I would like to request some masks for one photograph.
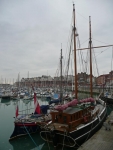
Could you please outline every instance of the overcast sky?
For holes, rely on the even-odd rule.
[[[58,67],[60,54],[61,44],[62,42],[63,55],[65,55],[67,47],[68,39],[70,33],[72,17],[73,3],[75,3],[76,15],[76,25],[79,36],[81,47],[88,47],[89,29],[89,16],[91,16],[92,24],[92,38],[93,46],[113,44],[113,0],[51,0],[0,0],[0,74],[1,78],[10,81],[16,80],[18,76],[18,73],[20,73],[20,77],[28,77],[28,70],[29,72],[29,77],[35,77],[43,75],[48,75],[55,76],[55,73]],[[112,47],[96,50],[96,56],[99,72],[99,74],[108,73],[112,68],[111,64],[112,58]]]

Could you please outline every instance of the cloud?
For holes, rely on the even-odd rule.
[[[27,77],[28,70],[31,77],[40,76],[47,73],[52,76],[54,76],[57,69],[59,63],[61,44],[62,43],[64,62],[67,57],[66,54],[68,50],[69,46],[69,38],[70,32],[72,28],[72,2],[67,0],[47,0],[49,1],[41,0],[36,1],[26,0],[21,0],[17,1],[13,0],[1,0],[0,3],[0,62],[1,66],[0,71],[0,76],[7,78],[17,78],[19,71],[22,77]],[[107,45],[103,43],[113,44],[112,43],[113,36],[112,32],[113,28],[112,26],[113,22],[112,15],[112,4],[113,2],[109,0],[109,2],[104,0],[97,1],[91,0],[76,0],[75,3],[77,30],[79,34],[80,42],[82,47],[88,47],[89,31],[89,16],[91,16],[92,24],[92,36],[93,46],[102,45]],[[110,65],[111,57],[111,51],[105,51],[97,57],[97,61],[99,68],[100,74],[103,74],[103,71],[109,72],[111,69]],[[100,49],[96,50],[96,53],[101,53]],[[98,41],[104,42],[102,43]]]

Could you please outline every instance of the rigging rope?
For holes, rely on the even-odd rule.
[[[105,44],[109,44],[95,39],[93,37],[92,39],[94,40]]]
[[[94,54],[94,57],[96,65],[97,70],[97,74],[99,77],[99,72],[97,63],[95,53],[92,54]],[[94,52],[94,48],[93,51]]]
[[[101,53],[96,56],[96,57],[102,53],[110,48],[110,47],[106,49],[100,52]]]
[[[72,15],[70,27],[68,39],[66,50],[66,52],[64,58],[64,65],[66,65],[66,61],[68,56],[67,52],[68,54],[68,50],[70,46],[70,33],[72,33],[72,27],[73,17],[73,13],[72,11]]]
[[[64,145],[65,135],[65,130],[64,132],[64,136],[62,149],[63,150],[65,143]]]
[[[72,31],[71,36],[70,49],[69,48],[68,60],[66,70],[66,80],[68,80],[68,74],[70,61],[70,57],[72,45],[73,37],[73,33]]]
[[[40,149],[36,143],[33,139],[32,137],[25,126],[23,122],[22,122],[26,131],[31,139],[35,145],[36,147],[37,145],[37,149],[39,149],[40,150]]]
[[[49,141],[48,139],[47,142],[49,149],[50,150]],[[46,135],[46,140],[47,138],[47,133],[45,133]]]

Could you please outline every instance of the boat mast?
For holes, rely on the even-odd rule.
[[[105,46],[100,46],[92,47],[94,50],[94,48],[98,48],[109,47],[113,46],[113,45],[103,45]],[[82,50],[91,49],[89,48],[80,48],[78,49],[76,50]]]
[[[28,94],[29,92],[29,70],[28,72]]]
[[[18,77],[17,81],[18,85],[18,91],[20,87],[19,80],[19,74],[18,72]]]
[[[73,25],[74,25],[73,29],[74,35],[73,33],[74,37],[74,65],[75,69],[74,67],[75,75],[75,98],[77,99],[78,96],[77,93],[78,95],[77,91],[78,87],[77,89],[77,67],[76,54],[76,33],[75,20],[75,6],[73,3]]]
[[[63,60],[62,51],[62,43],[61,46],[61,51],[60,64],[60,75],[61,79],[60,86],[60,94],[61,104],[62,102],[62,58]]]
[[[91,32],[91,17],[89,15],[89,40],[90,54],[90,96],[93,97],[92,90],[92,46],[91,48],[92,43]]]

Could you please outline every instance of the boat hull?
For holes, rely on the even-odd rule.
[[[81,144],[90,138],[94,133],[100,129],[102,125],[106,118],[107,114],[106,111],[107,113],[106,106],[105,108],[100,115],[93,120],[89,123],[86,124],[82,127],[77,129],[72,132],[69,132],[69,133],[65,131],[66,132],[60,133],[59,132],[54,130],[52,131],[41,131],[40,134],[43,140],[48,141],[53,143],[54,147],[55,147],[60,144],[60,145],[64,145],[68,147],[74,147]]]
[[[108,104],[113,104],[113,98],[110,98],[102,96],[101,99],[107,103]]]
[[[10,96],[2,96],[0,97],[4,100],[10,99],[12,97]]]
[[[30,133],[31,134],[32,133],[39,132],[40,131],[40,127],[36,125],[36,123],[35,122],[29,123],[25,123],[19,122],[21,123],[17,122],[19,123],[15,123],[14,131],[13,131],[12,135],[11,135],[9,140],[11,140],[17,137],[29,134]]]

